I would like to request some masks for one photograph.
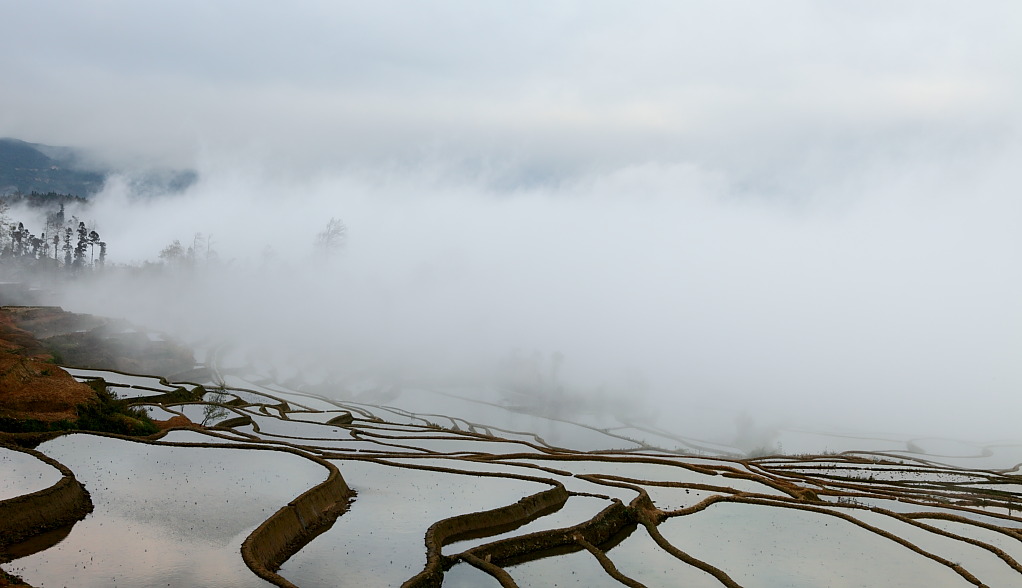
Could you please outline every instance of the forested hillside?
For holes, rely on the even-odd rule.
[[[80,198],[88,198],[101,190],[109,176],[125,172],[89,161],[83,150],[69,147],[60,147],[27,142],[11,138],[0,138],[0,198],[37,193],[42,195],[53,194],[69,195]],[[185,189],[196,181],[197,174],[190,170],[147,168],[133,170],[125,174],[132,185],[143,192],[177,192]],[[50,201],[47,205],[60,203]]]
[[[36,192],[45,194],[52,192],[85,197],[94,193],[101,189],[105,180],[105,174],[94,171],[86,171],[78,167],[74,150],[29,143],[15,139],[5,138],[0,140],[0,195],[25,194]]]

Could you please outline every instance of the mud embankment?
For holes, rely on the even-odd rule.
[[[27,453],[56,468],[62,475],[61,479],[52,486],[39,491],[6,500],[0,501],[0,558],[1,560],[7,547],[47,531],[59,528],[80,520],[93,510],[93,505],[89,494],[67,467],[37,451],[8,445],[3,446],[9,449]]]
[[[0,308],[0,419],[31,420],[50,422],[61,420],[73,420],[77,418],[76,407],[85,403],[98,401],[97,394],[89,387],[74,380],[69,374],[52,363],[53,359],[43,344],[30,333],[18,326],[9,307]]]
[[[327,480],[308,490],[272,515],[256,528],[242,544],[241,552],[246,565],[262,578],[279,586],[294,587],[292,583],[275,572],[287,559],[317,535],[331,526],[338,516],[346,510],[355,493],[347,485],[334,465],[325,460],[305,455],[328,468],[329,472]]]

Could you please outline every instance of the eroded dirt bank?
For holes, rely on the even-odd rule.
[[[45,306],[2,306],[0,312],[11,325],[35,338],[38,346],[42,348],[61,365],[84,368],[103,369],[170,377],[192,370],[194,366],[193,354],[187,347],[124,321],[65,311],[59,307]]]
[[[76,420],[78,406],[99,400],[97,393],[87,385],[78,382],[54,363],[54,357],[32,333],[20,327],[16,318],[19,312],[11,307],[1,307],[0,312],[0,419],[35,420],[47,423],[63,420]],[[63,311],[55,310],[50,315],[55,315]]]

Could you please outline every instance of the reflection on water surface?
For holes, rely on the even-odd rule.
[[[4,565],[36,586],[268,586],[241,560],[240,547],[258,525],[327,478],[329,464],[334,464],[356,496],[343,514],[284,561],[279,576],[299,586],[416,584],[431,574],[448,586],[548,585],[745,586],[887,586],[1022,585],[1022,519],[1018,515],[1022,481],[1012,470],[1022,457],[1022,445],[985,446],[938,439],[872,438],[794,430],[777,432],[786,447],[827,446],[829,455],[784,455],[749,458],[720,439],[695,439],[660,428],[580,413],[553,419],[485,391],[470,399],[464,390],[365,388],[359,398],[386,397],[385,406],[334,400],[236,373],[224,378],[228,388],[188,404],[146,399],[154,415],[182,414],[199,423],[220,403],[229,404],[216,420],[228,427],[172,431],[147,443],[87,434],[70,434],[42,444],[38,449],[68,466],[91,493],[96,508],[57,545]],[[49,487],[58,479],[51,467],[12,451],[1,452],[0,499]],[[176,389],[146,377],[101,373],[113,385]],[[77,369],[77,378],[100,375]]]

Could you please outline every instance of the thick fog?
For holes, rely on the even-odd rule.
[[[236,342],[288,375],[303,369],[312,379],[369,369],[410,379],[428,377],[482,378],[513,353],[564,354],[561,379],[570,389],[642,396],[669,423],[671,412],[698,405],[746,410],[767,421],[956,436],[1014,436],[1013,408],[1022,379],[1017,362],[1022,336],[1022,284],[1016,264],[1020,247],[1017,151],[969,164],[966,170],[916,164],[898,170],[860,168],[856,185],[814,185],[829,197],[803,202],[775,202],[731,185],[727,176],[694,165],[653,163],[617,169],[557,185],[498,191],[484,181],[455,180],[435,170],[340,175],[297,182],[261,177],[257,170],[207,170],[203,180],[183,195],[139,196],[113,181],[89,211],[110,247],[110,262],[152,259],[174,238],[191,247],[195,231],[203,234],[194,268],[130,274],[112,271],[86,288],[68,290],[65,307],[130,318],[189,337]],[[327,258],[315,252],[315,236],[333,216],[348,228],[346,246]]]
[[[0,136],[90,148],[94,162],[121,170],[81,213],[110,244],[107,272],[61,293],[67,309],[122,316],[196,340],[234,341],[259,362],[316,379],[367,368],[393,377],[483,381],[509,356],[564,356],[560,377],[566,387],[640,398],[662,425],[697,404],[743,411],[764,422],[978,438],[1017,437],[1015,417],[1022,380],[1022,278],[1019,271],[1022,60],[1018,3],[895,2],[818,3],[808,2],[531,2],[488,5],[451,1],[427,3],[312,3],[287,10],[270,3],[139,5],[128,2],[85,2],[56,9],[41,1],[10,10],[8,42],[24,49],[1,56]],[[139,193],[131,174],[146,167],[195,168],[200,180],[182,194]],[[193,262],[130,272],[126,266],[155,260],[174,239],[197,250]],[[345,246],[325,256],[313,244],[332,218],[347,227]]]

